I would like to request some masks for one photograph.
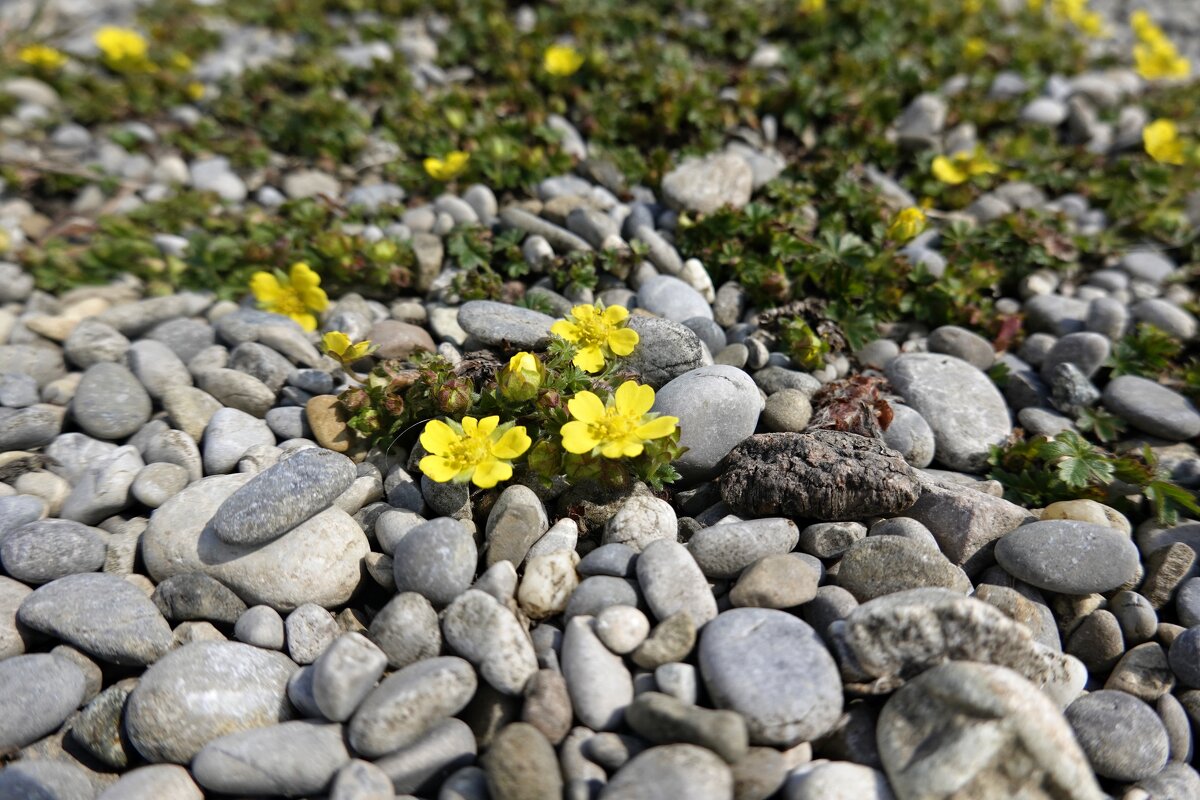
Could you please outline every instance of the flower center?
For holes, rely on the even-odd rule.
[[[444,457],[451,462],[455,469],[460,471],[478,464],[487,459],[489,454],[487,438],[479,435],[465,435],[451,445]]]
[[[611,332],[611,326],[602,318],[597,316],[590,319],[586,319],[578,322],[579,342],[583,347],[597,346],[602,347],[607,344],[608,337]]]
[[[290,288],[286,288],[279,294],[274,303],[276,312],[287,316],[307,314],[308,310],[303,301],[299,293]]]
[[[605,418],[589,424],[589,430],[593,438],[602,442],[620,441],[630,437],[640,421],[618,413],[615,408],[607,408]]]

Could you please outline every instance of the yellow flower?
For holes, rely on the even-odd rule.
[[[826,0],[800,0],[798,7],[799,14],[808,15],[815,15],[825,10],[826,6]]]
[[[377,348],[369,339],[352,345],[348,335],[340,331],[330,331],[323,336],[322,343],[326,353],[343,364],[350,364],[364,357]]]
[[[188,83],[185,87],[185,91],[189,98],[196,102],[205,96],[205,88],[202,83],[193,81]]]
[[[569,45],[556,44],[550,46],[545,50],[543,58],[543,66],[546,72],[556,77],[566,77],[575,73],[584,63],[585,57]]]
[[[910,240],[924,229],[926,222],[926,217],[922,210],[916,207],[908,207],[896,214],[887,231],[887,236],[895,241],[902,242]]]
[[[957,185],[966,181],[969,177],[986,174],[994,174],[1000,171],[999,166],[990,160],[981,146],[977,145],[972,153],[960,152],[948,157],[940,155],[934,158],[931,166],[932,174],[941,182],[952,185]]]
[[[1157,43],[1144,43],[1135,45],[1133,51],[1135,66],[1138,75],[1147,80],[1187,78],[1190,74],[1190,62],[1187,58],[1180,56],[1171,42],[1165,39]]]
[[[523,454],[532,444],[524,426],[499,425],[499,416],[491,416],[479,420],[467,415],[461,422],[433,420],[427,423],[420,439],[421,445],[430,453],[419,461],[420,470],[433,481],[463,483],[470,481],[480,488],[487,489],[513,476],[512,460]]]
[[[191,70],[193,66],[193,62],[191,58],[184,53],[177,53],[170,58],[172,66],[181,71],[187,72]]]
[[[507,399],[519,402],[527,401],[536,397],[541,386],[546,373],[545,367],[539,359],[531,353],[522,351],[513,356],[497,377],[499,391]]]
[[[1185,158],[1183,148],[1183,142],[1178,136],[1177,128],[1172,121],[1165,119],[1158,119],[1143,128],[1143,139],[1145,150],[1155,161],[1166,164],[1181,165],[1185,163]]]
[[[133,30],[110,26],[105,26],[97,30],[94,36],[95,43],[101,52],[105,64],[110,68],[117,71],[125,71],[145,69],[150,65],[147,59],[147,42],[142,35]]]
[[[470,154],[465,151],[451,151],[444,159],[431,157],[425,159],[423,163],[426,173],[435,180],[444,181],[449,181],[463,173],[470,159]]]
[[[987,42],[983,39],[979,37],[970,37],[965,42],[963,48],[963,56],[966,61],[977,61],[983,57],[987,51]]]
[[[972,15],[977,14],[982,11],[983,5],[983,0],[964,0],[962,5],[964,13]]]
[[[320,287],[320,276],[302,261],[292,265],[288,276],[261,271],[254,274],[250,282],[250,288],[262,309],[287,316],[299,323],[304,330],[310,332],[317,328],[317,319],[313,312],[323,312],[328,306],[328,299],[325,292]]]
[[[581,391],[567,402],[572,419],[561,427],[563,448],[573,454],[598,453],[607,458],[636,457],[644,451],[644,442],[669,436],[676,431],[678,417],[648,415],[656,395],[650,386],[640,385],[633,381],[625,381],[605,405],[593,392]]]
[[[589,373],[597,373],[603,370],[607,361],[616,356],[628,356],[640,340],[637,332],[621,326],[630,314],[624,307],[615,305],[604,309],[590,305],[577,305],[571,309],[571,319],[556,321],[551,328],[551,333],[577,345],[578,349],[573,359],[574,365]]]
[[[40,44],[34,44],[22,48],[18,54],[19,60],[37,69],[49,71],[55,71],[61,68],[68,60],[65,54],[54,48]]]
[[[1035,13],[1040,13],[1044,7],[1044,0],[1027,0],[1027,5],[1030,10]]]

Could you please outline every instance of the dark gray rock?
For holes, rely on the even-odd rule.
[[[668,319],[641,314],[634,314],[629,318],[627,327],[639,333],[639,341],[633,352],[622,360],[624,366],[641,377],[641,381],[657,389],[672,380],[712,362],[700,338],[686,326]]]
[[[337,771],[351,759],[343,741],[342,726],[304,720],[230,733],[206,744],[192,761],[191,770],[197,782],[209,791],[238,795],[257,795],[308,796],[322,792],[328,787]]]
[[[104,565],[106,554],[106,542],[102,531],[67,519],[46,519],[28,523],[5,535],[0,546],[0,562],[10,576],[28,584],[43,584],[72,574],[94,572]]]
[[[996,559],[1010,574],[1034,586],[1056,592],[1078,595],[1113,590],[1134,578],[1138,568],[1139,557],[1137,549],[1128,537],[1111,528],[1072,520],[1045,520],[1022,526],[1000,538],[995,550]]]
[[[71,404],[72,414],[83,430],[98,439],[119,440],[134,434],[149,418],[152,408],[150,397],[133,373],[119,364],[103,362],[88,368],[81,379]]]
[[[202,573],[190,572],[168,577],[157,585],[151,599],[165,618],[173,622],[204,620],[216,623],[235,624],[247,610],[246,604],[224,584]]]
[[[493,346],[503,345],[513,349],[532,350],[545,348],[551,340],[550,328],[554,321],[552,317],[537,311],[492,301],[477,300],[467,302],[460,307],[457,317],[460,326],[482,343]]]
[[[1120,691],[1100,690],[1081,697],[1072,703],[1064,712],[1084,753],[1098,775],[1122,782],[1131,782],[1151,777],[1161,771],[1168,759],[1168,738],[1166,729],[1154,710],[1132,695]]]
[[[21,748],[56,730],[83,700],[86,682],[83,672],[72,662],[47,654],[20,655],[0,661],[0,751]]]
[[[1168,388],[1142,377],[1130,375],[1125,375],[1112,379],[1103,391],[1103,403],[1107,409],[1143,432],[1171,441],[1182,441],[1200,435],[1200,413],[1186,398]]]

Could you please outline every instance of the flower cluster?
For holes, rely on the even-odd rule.
[[[1137,73],[1146,80],[1168,79],[1182,79],[1190,76],[1190,63],[1188,59],[1180,55],[1175,46],[1144,10],[1132,13],[1130,23],[1138,40],[1133,49],[1134,60]]]
[[[556,44],[548,47],[545,51],[543,57],[543,67],[548,74],[557,77],[569,77],[579,70],[585,60],[584,56],[572,47],[564,44]]]
[[[949,156],[941,155],[935,157],[931,164],[932,175],[938,180],[949,185],[961,184],[974,176],[999,173],[1000,167],[989,158],[981,145],[977,145],[973,151],[962,151]]]
[[[97,30],[94,36],[94,41],[100,52],[105,65],[113,71],[120,72],[152,71],[154,66],[148,57],[148,47],[146,39],[138,32],[128,29],[111,26],[104,26]]]
[[[55,48],[41,44],[32,44],[21,49],[18,54],[18,60],[39,70],[50,72],[56,71],[65,65],[67,61],[67,56]]]
[[[652,413],[655,391],[620,371],[620,358],[632,353],[638,342],[637,333],[623,326],[629,313],[625,308],[580,305],[551,329],[557,338],[545,352],[518,351],[505,362],[469,357],[455,367],[435,356],[417,355],[410,364],[384,360],[362,378],[349,366],[374,352],[371,342],[354,342],[344,333],[335,330],[323,336],[324,351],[340,363],[357,383],[338,397],[349,416],[349,426],[360,435],[390,442],[418,424],[424,426],[419,441],[426,454],[418,463],[423,474],[437,482],[470,483],[485,490],[511,478],[521,459],[528,474],[547,482],[564,478],[571,481],[594,479],[620,485],[636,477],[658,487],[679,477],[670,463],[680,456],[678,418]]]

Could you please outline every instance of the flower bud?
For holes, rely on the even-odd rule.
[[[499,391],[504,398],[516,402],[525,402],[536,398],[545,376],[545,367],[537,357],[527,352],[519,352],[511,358],[507,365],[500,372],[497,379]]]
[[[470,409],[473,398],[472,385],[470,381],[461,377],[454,377],[447,380],[437,391],[435,397],[439,410],[443,413],[449,415],[455,415],[463,413]]]
[[[382,406],[385,411],[390,415],[398,417],[403,413],[405,406],[404,398],[399,394],[390,392],[384,395]]]
[[[354,414],[368,406],[370,402],[370,398],[367,392],[361,387],[350,387],[341,393],[338,397],[341,404],[349,413]]]
[[[551,441],[543,440],[534,445],[527,455],[527,462],[530,469],[537,474],[549,478],[559,474],[562,469],[562,450]]]
[[[545,410],[555,410],[564,406],[563,398],[558,390],[552,389],[545,389],[540,391],[537,403],[539,407]]]

